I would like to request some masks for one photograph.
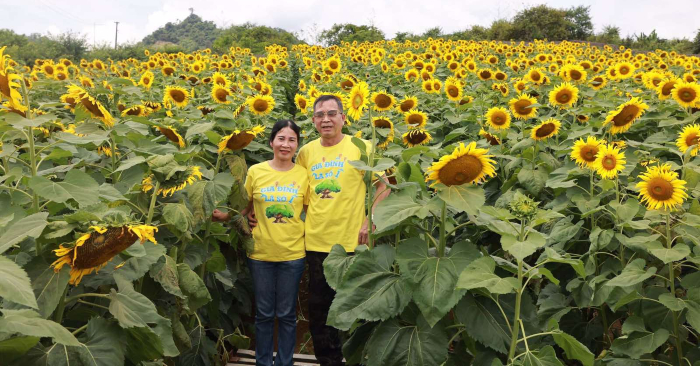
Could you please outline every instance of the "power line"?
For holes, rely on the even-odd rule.
[[[59,7],[57,7],[53,4],[52,4],[47,1],[43,0],[39,0],[42,4],[50,10],[59,15],[70,20],[85,24],[86,25],[90,25],[91,23],[84,20],[64,10]]]

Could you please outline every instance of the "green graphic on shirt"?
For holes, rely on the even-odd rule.
[[[267,218],[274,218],[273,223],[287,223],[287,221],[284,221],[283,218],[290,218],[294,217],[294,212],[293,207],[289,204],[274,204],[266,208],[265,213]]]
[[[341,185],[337,180],[333,179],[325,179],[315,187],[315,193],[321,195],[320,199],[333,198],[330,194],[331,192],[336,193],[341,192]]]

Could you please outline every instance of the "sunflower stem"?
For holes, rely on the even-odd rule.
[[[37,159],[35,146],[35,142],[33,134],[33,127],[27,127],[27,137],[29,145],[30,160],[31,176],[34,177],[37,175]],[[23,97],[25,102],[25,106],[27,109],[25,113],[26,118],[32,120],[32,115],[30,107],[30,102],[27,88],[26,83],[22,80],[21,84]],[[38,195],[35,190],[32,190],[32,205],[33,213],[39,213],[39,199]],[[39,252],[39,245],[37,242],[37,255]]]
[[[523,270],[523,263],[520,259],[518,262],[518,280],[520,284],[520,288],[516,292],[515,312],[512,324],[511,332],[512,337],[509,351],[508,360],[512,360],[515,354],[516,348],[518,341],[519,332],[520,316],[520,310],[522,294],[524,290],[522,286]]]
[[[116,171],[117,159],[116,155],[117,151],[116,143],[114,139],[113,133],[110,133],[110,141],[111,157],[112,173],[111,171],[112,179],[112,184],[116,184],[118,181],[118,176]]]
[[[145,225],[150,225],[152,221],[153,216],[156,202],[158,193],[160,186],[160,181],[156,180],[151,199],[148,212],[146,221]]]
[[[374,248],[373,227],[373,192],[372,177],[373,171],[368,171],[369,177],[367,184],[368,204],[367,203],[368,209],[368,246],[370,250]],[[371,108],[368,108],[368,113],[369,123],[372,131],[371,144],[368,161],[368,166],[373,167],[374,163],[374,155],[376,143],[376,130],[372,118]]]
[[[74,336],[83,331],[87,328],[88,324],[86,322],[86,324],[82,326],[79,328],[78,328],[74,331],[72,333]]]
[[[676,351],[678,359],[678,364],[681,365],[683,364],[683,360],[682,341],[681,336],[679,330],[678,313],[676,311],[672,311],[673,328],[675,337]],[[671,261],[668,265],[669,271],[670,293],[673,298],[675,298],[675,274],[673,262]],[[666,240],[667,248],[671,249],[673,240],[671,237],[671,227],[670,222],[671,212],[668,210],[666,220]]]
[[[66,298],[70,285],[67,284],[59,301],[59,303],[57,307],[56,312],[54,315],[54,321],[59,324],[63,321],[62,320],[65,308],[66,303],[68,302]]]
[[[447,209],[446,208],[446,203],[443,199],[442,204],[441,213],[440,236],[439,241],[439,245],[437,249],[438,253],[438,258],[442,258],[444,255],[446,244],[446,230],[445,225]]]

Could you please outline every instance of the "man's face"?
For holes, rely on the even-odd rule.
[[[314,115],[323,112],[323,117],[313,117],[314,124],[321,137],[327,139],[331,139],[335,138],[342,133],[342,128],[345,122],[346,117],[340,110],[336,100],[326,100],[316,105],[314,112]],[[328,115],[329,111],[331,114],[336,113],[336,115],[332,117]]]

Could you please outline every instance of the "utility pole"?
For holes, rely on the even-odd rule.
[[[119,22],[117,21],[114,23],[116,24],[115,33],[115,43],[114,48],[117,49],[117,40],[118,30],[118,26]]]

